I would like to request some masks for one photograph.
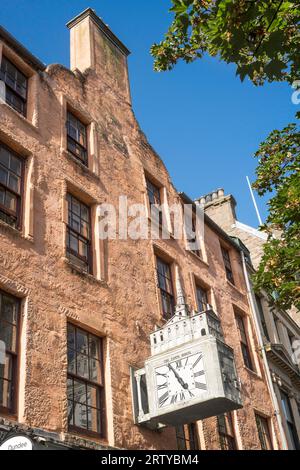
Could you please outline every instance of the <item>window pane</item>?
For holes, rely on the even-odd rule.
[[[25,104],[21,97],[20,97],[14,92],[8,88],[6,86],[6,100],[7,104],[8,104],[18,112],[23,115],[25,115]]]
[[[74,214],[78,215],[79,218],[80,216],[80,205],[79,201],[72,197],[72,205],[71,210],[73,213]]]
[[[88,408],[88,429],[91,431],[96,433],[100,433],[101,431],[101,415],[99,410],[92,408]]]
[[[71,378],[67,379],[67,396],[69,400],[73,401],[73,379],[69,379]]]
[[[10,409],[12,408],[12,389],[11,382],[8,381],[1,378],[0,379],[0,406]]]
[[[87,402],[88,406],[95,408],[100,408],[100,399],[98,389],[99,388],[88,385],[87,388]]]
[[[81,217],[84,221],[89,222],[89,210],[87,206],[83,205],[81,205]]]
[[[74,214],[75,213],[70,213],[69,216],[69,224],[73,230],[74,229],[76,232],[80,233],[80,217]]]
[[[100,384],[102,383],[101,369],[101,365],[99,361],[91,358],[90,361],[90,380],[96,382]]]
[[[10,324],[2,321],[0,321],[0,340],[4,342],[6,346],[6,350],[13,352],[16,352],[17,340],[17,330],[16,326]]]
[[[89,345],[88,338],[88,334],[81,330],[77,329],[76,338],[76,348],[78,352],[88,355],[88,343]]]
[[[16,196],[11,193],[7,191],[6,190],[5,205],[10,211],[11,211],[16,213],[17,207],[17,200]]]
[[[88,356],[77,354],[77,375],[84,378],[89,379],[89,363]]]
[[[67,334],[68,348],[75,349],[75,329],[73,325],[69,324],[68,325],[67,330]]]
[[[7,354],[5,358],[5,364],[0,364],[0,378],[6,379],[10,381],[12,380],[12,360],[11,356]]]
[[[78,254],[83,258],[87,259],[88,257],[88,248],[87,243],[79,239],[79,245]]]
[[[6,170],[1,166],[0,167],[0,183],[5,184],[3,185],[7,186],[8,175],[8,171]]]
[[[74,406],[74,424],[75,426],[80,428],[87,429],[87,408],[85,405],[77,403],[75,403]]]
[[[72,426],[74,425],[74,405],[73,401],[68,401],[68,424]]]
[[[69,348],[68,351],[68,369],[69,373],[74,374],[76,374],[76,355],[75,351]]]
[[[13,155],[11,155],[10,158],[10,168],[16,175],[21,176],[21,172],[22,166],[20,159],[16,157]]]
[[[89,354],[91,357],[99,360],[100,358],[100,348],[99,339],[91,335],[89,337]]]
[[[4,205],[5,203],[5,192],[4,187],[3,189],[0,185],[0,204]]]
[[[8,187],[14,191],[15,192],[19,194],[20,192],[20,182],[21,184],[20,178],[16,176],[12,173],[10,173],[9,176]]]
[[[89,224],[86,222],[82,220],[81,222],[80,231],[81,235],[87,239],[89,239]]]
[[[6,148],[2,147],[0,147],[0,164],[1,164],[7,168],[9,167],[9,160],[10,154]]]
[[[69,240],[69,247],[73,252],[78,253],[78,238],[72,233],[70,233]]]
[[[13,324],[17,324],[18,304],[15,299],[14,299],[3,294],[2,296],[1,294],[1,310],[0,314],[1,320],[4,320]]]
[[[79,403],[86,404],[87,404],[86,384],[83,382],[76,380],[74,380],[74,401]]]

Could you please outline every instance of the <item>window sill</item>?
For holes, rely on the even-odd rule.
[[[63,256],[63,260],[72,273],[76,274],[96,284],[100,285],[104,287],[107,287],[107,282],[103,280],[99,279],[98,279],[93,275],[86,272],[75,264],[71,262],[68,258],[64,257]]]
[[[262,377],[256,372],[250,369],[246,366],[245,365],[243,366],[244,370],[245,370],[250,374],[248,375],[252,375],[255,378],[261,380],[262,380]]]
[[[104,438],[95,433],[91,433],[73,429],[70,426],[70,428],[64,437],[65,437],[64,442],[69,444],[74,445],[80,446],[97,450],[106,450],[110,449],[113,450],[113,448],[109,445],[108,441]]]
[[[24,116],[18,112],[5,102],[1,102],[0,104],[7,110],[12,113],[13,113],[13,115],[17,117],[27,125],[33,130],[36,132],[40,133],[40,131],[38,127],[36,126],[29,120]]]
[[[0,219],[0,231],[4,233],[6,233],[8,232],[15,237],[22,239],[31,243],[35,242],[32,236],[24,236],[24,234],[19,230],[6,223],[6,222]]]
[[[97,181],[99,182],[100,180],[99,176],[95,173],[88,167],[86,166],[77,159],[73,154],[69,152],[65,149],[61,149],[61,155],[67,158],[78,170],[78,167],[85,176],[89,176],[93,178]]]
[[[195,253],[193,251],[186,249],[186,252],[190,253],[191,255],[207,267],[209,268],[209,264]]]
[[[244,291],[243,293],[237,286],[233,284],[226,278],[226,281],[228,285],[236,291],[239,295],[244,296],[246,295]]]

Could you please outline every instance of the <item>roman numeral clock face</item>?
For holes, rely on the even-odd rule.
[[[169,363],[155,369],[158,403],[158,407],[161,408],[182,402],[192,400],[198,397],[207,391],[207,388],[205,374],[203,366],[203,357],[202,353],[197,353]]]

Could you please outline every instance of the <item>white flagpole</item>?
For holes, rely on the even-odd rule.
[[[259,210],[255,197],[250,181],[248,175],[246,178],[247,180],[251,195],[253,202],[257,215],[259,223],[260,226],[264,225],[263,224],[260,214]]]

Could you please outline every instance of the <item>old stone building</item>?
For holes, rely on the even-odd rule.
[[[45,66],[5,30],[0,28],[1,94],[0,119],[0,339],[5,346],[4,359],[0,365],[0,430],[3,436],[14,427],[51,447],[62,445],[83,448],[170,449],[184,448],[217,449],[279,449],[283,446],[249,301],[239,245],[206,215],[201,250],[188,251],[186,239],[178,240],[172,236],[173,227],[168,205],[187,203],[188,197],[177,192],[161,159],[155,152],[140,129],[132,111],[127,64],[128,50],[93,11],[89,8],[68,24],[71,35],[71,69],[56,64]],[[179,274],[190,311],[203,311],[209,303],[221,321],[226,342],[234,349],[244,408],[237,411],[177,428],[171,427],[155,430],[134,424],[129,367],[141,368],[150,354],[149,335],[172,315],[177,301],[176,281]],[[163,203],[170,239],[139,240],[123,237],[119,230],[117,237],[103,242],[99,237],[99,207],[106,202],[119,209],[120,196],[126,196],[129,204],[145,204],[149,212],[153,203]]]
[[[266,293],[262,291],[256,296],[251,285],[251,276],[254,272],[254,268],[258,267],[263,251],[263,247],[267,239],[266,234],[237,220],[236,211],[236,201],[232,195],[225,195],[222,189],[200,198],[207,214],[225,230],[227,234],[243,242],[249,251],[251,259],[246,265],[247,266],[250,301],[253,317],[257,319],[258,334],[261,347],[262,355],[266,362],[270,372],[271,384],[273,391],[275,409],[280,417],[283,437],[287,449],[300,449],[300,340],[300,313],[294,308],[289,312],[283,311],[271,305]]]

